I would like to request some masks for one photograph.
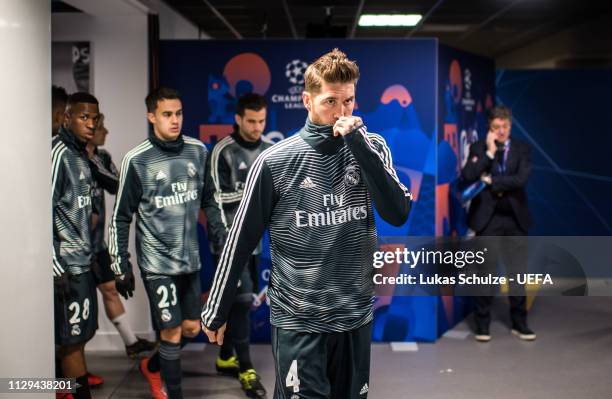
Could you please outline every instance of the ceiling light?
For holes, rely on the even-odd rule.
[[[358,25],[361,27],[390,27],[409,27],[416,26],[423,16],[419,14],[361,14]]]

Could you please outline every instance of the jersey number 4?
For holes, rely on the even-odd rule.
[[[298,377],[298,367],[297,360],[293,360],[290,366],[288,373],[286,377],[286,387],[291,387],[293,388],[293,392],[295,393],[299,392],[300,381]]]

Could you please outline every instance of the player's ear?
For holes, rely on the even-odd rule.
[[[309,92],[303,91],[302,93],[302,97],[303,103],[305,107],[308,111],[311,111],[311,104],[312,100],[311,95]]]
[[[235,123],[240,126],[242,121],[242,120],[241,116],[237,113],[235,115]]]
[[[65,128],[66,128],[69,126],[70,122],[70,112],[71,111],[67,110],[63,113],[63,118],[62,123]]]
[[[55,109],[57,110],[53,111],[53,121],[56,123],[60,124],[63,122],[64,118],[64,111],[60,109],[61,110]]]
[[[156,122],[156,118],[154,114],[149,112],[148,114],[147,112],[147,117],[148,121],[152,124],[155,124]]]

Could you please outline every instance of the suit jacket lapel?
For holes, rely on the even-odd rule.
[[[517,155],[516,141],[511,141],[510,144],[510,148],[508,154],[506,166],[506,174],[512,174],[514,171]]]

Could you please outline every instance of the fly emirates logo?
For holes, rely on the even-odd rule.
[[[343,207],[344,201],[344,195],[324,194],[323,201],[324,212],[318,212],[311,213],[300,210],[295,210],[296,222],[296,227],[313,227],[337,225],[346,223],[355,220],[362,220],[368,217],[366,205],[355,207]]]
[[[187,183],[176,182],[178,183],[172,183],[171,186],[173,194],[168,196],[156,196],[154,197],[156,208],[164,208],[170,206],[180,205],[190,201],[194,201],[198,198],[198,194],[197,190],[188,190]]]
[[[83,208],[91,205],[91,196],[87,195],[89,196],[79,196],[77,197],[78,203],[79,208]]]
[[[81,209],[91,205],[92,200],[91,198],[91,192],[92,194],[93,190],[90,185],[86,185],[86,191],[90,194],[88,195],[83,196],[81,195],[77,196],[78,206]],[[85,179],[83,172],[81,172],[81,180]]]

